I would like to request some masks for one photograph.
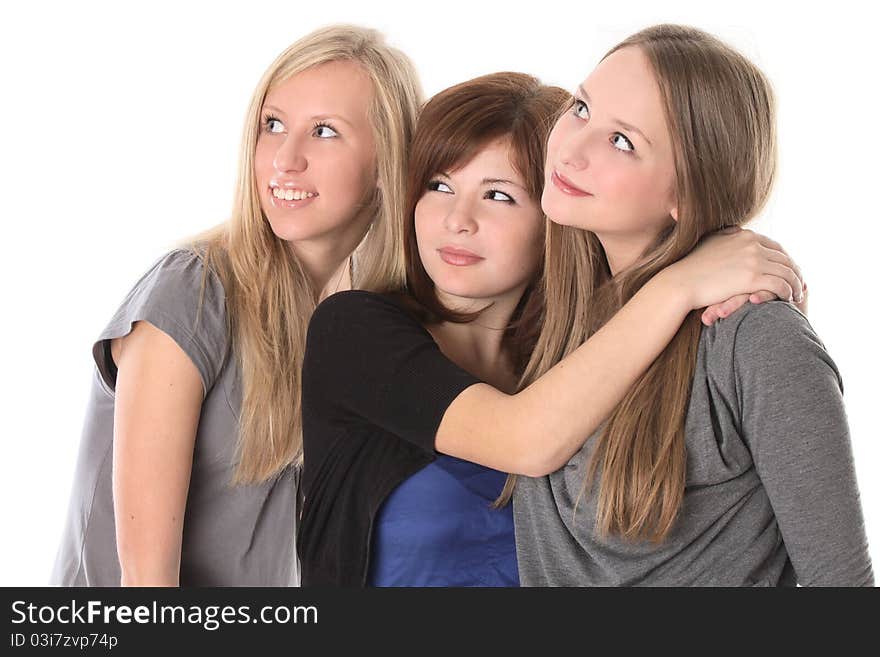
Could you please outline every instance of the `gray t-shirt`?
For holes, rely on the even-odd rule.
[[[804,316],[788,303],[774,302],[745,307],[712,327],[703,327],[686,424],[687,474],[683,505],[673,530],[661,545],[600,537],[595,527],[597,487],[585,491],[574,510],[596,442],[590,439],[563,469],[543,478],[520,478],[515,489],[514,508],[519,570],[523,586],[600,586],[623,585],[683,586],[872,585],[873,577],[856,482],[839,372]]]
[[[51,582],[67,586],[119,586],[121,576],[115,536],[112,479],[115,369],[108,355],[108,340],[129,334],[135,321],[147,321],[169,335],[191,359],[201,376],[205,392],[194,448],[192,471],[186,506],[180,570],[181,586],[298,586],[299,568],[295,553],[296,499],[299,470],[290,466],[271,481],[259,485],[231,486],[242,396],[238,360],[230,351],[224,290],[217,276],[209,274],[202,298],[204,266],[201,258],[190,250],[175,250],[160,259],[133,288],[93,347],[95,367],[67,519]]]

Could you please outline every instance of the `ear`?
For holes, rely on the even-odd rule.
[[[671,187],[668,191],[667,201],[669,205],[668,206],[668,211],[673,220],[677,223],[679,219],[678,204],[678,200],[676,191],[674,187]]]

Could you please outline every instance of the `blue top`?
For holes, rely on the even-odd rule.
[[[373,526],[372,550],[368,586],[435,586],[462,587],[466,586],[509,587],[519,586],[511,503],[500,509],[490,508],[504,486],[506,474],[447,455],[438,455],[437,459],[404,481],[387,497],[376,516]]]

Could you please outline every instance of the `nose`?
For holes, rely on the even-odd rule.
[[[444,222],[444,227],[450,232],[457,234],[465,233],[469,234],[473,234],[477,232],[478,226],[475,219],[472,205],[464,199],[457,199],[445,217]]]
[[[303,150],[301,145],[294,136],[288,135],[279,146],[273,159],[273,165],[276,170],[280,172],[301,172],[306,170],[308,166],[308,161]]]
[[[588,125],[584,125],[564,136],[559,145],[559,160],[561,164],[574,170],[583,170],[589,165],[588,148],[590,133],[590,129]]]

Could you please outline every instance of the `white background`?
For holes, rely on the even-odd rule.
[[[608,48],[635,30],[657,22],[686,22],[719,35],[757,62],[773,81],[779,100],[780,176],[771,204],[755,226],[782,242],[802,267],[811,290],[810,319],[842,372],[859,482],[875,569],[880,555],[880,484],[875,472],[878,461],[876,284],[878,113],[876,30],[863,3],[679,2],[455,2],[402,4],[377,2],[284,2],[213,3],[4,3],[0,12],[0,202],[2,225],[0,354],[2,419],[0,585],[46,584],[63,524],[92,368],[90,346],[130,287],[151,262],[177,241],[225,219],[231,202],[243,113],[258,78],[282,48],[314,28],[334,21],[376,26],[415,60],[427,95],[482,73],[516,69],[573,90]]]

